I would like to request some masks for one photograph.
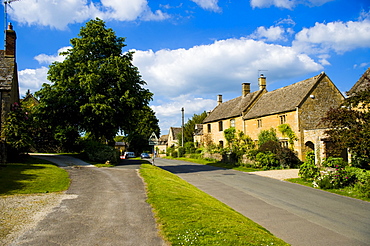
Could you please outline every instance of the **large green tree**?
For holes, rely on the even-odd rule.
[[[112,29],[106,27],[104,21],[97,18],[88,22],[81,28],[77,38],[70,39],[72,47],[67,51],[60,54],[65,56],[64,62],[53,62],[48,72],[48,79],[52,84],[44,84],[41,90],[35,94],[40,100],[38,111],[39,120],[47,121],[49,125],[53,127],[55,136],[62,138],[66,136],[76,136],[75,133],[85,133],[94,140],[112,143],[115,135],[119,132],[132,132],[132,126],[135,122],[138,112],[147,110],[147,106],[152,98],[152,93],[142,87],[147,84],[142,79],[137,68],[132,63],[133,52],[122,53],[122,48],[126,46],[124,42],[125,38],[117,37]]]
[[[328,150],[328,154],[334,156],[339,156],[343,149],[349,149],[353,156],[353,164],[366,168],[370,168],[370,83],[366,90],[360,91],[350,97],[345,99],[344,103],[340,107],[329,110],[326,116],[323,120],[327,123],[330,130],[326,131],[333,143],[332,147]]]

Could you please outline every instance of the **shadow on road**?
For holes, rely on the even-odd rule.
[[[226,170],[226,169],[218,167],[203,165],[196,165],[188,164],[190,165],[185,164],[181,165],[165,165],[157,164],[157,166],[165,170],[175,174],[186,173],[206,172],[222,170]]]

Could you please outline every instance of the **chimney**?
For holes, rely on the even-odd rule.
[[[250,83],[242,83],[242,96],[244,97],[250,93]]]
[[[222,102],[222,95],[218,95],[217,98],[217,102],[218,104],[216,105],[220,105]]]
[[[258,79],[259,85],[259,89],[261,90],[266,89],[266,78],[262,73]]]
[[[11,58],[15,58],[16,50],[16,34],[14,30],[13,31],[13,27],[10,22],[6,31],[5,50],[5,57]]]

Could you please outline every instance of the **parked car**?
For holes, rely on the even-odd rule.
[[[141,159],[150,158],[151,158],[149,154],[147,153],[141,153],[140,157],[141,155]]]
[[[134,152],[125,152],[123,156],[123,159],[134,158],[135,158],[135,156]]]

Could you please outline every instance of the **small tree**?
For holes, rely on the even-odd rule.
[[[297,141],[298,139],[295,133],[291,128],[289,124],[283,124],[278,126],[279,131],[281,132],[283,136],[288,137],[288,141],[291,149],[294,149],[294,141]]]
[[[329,155],[335,156],[339,156],[343,149],[348,149],[352,152],[354,160],[352,164],[356,164],[360,167],[370,169],[370,84],[366,90],[361,91],[350,97],[345,99],[344,103],[339,107],[330,109],[327,113],[323,120],[327,125],[330,130],[327,130],[326,133],[334,144],[330,150]]]
[[[269,141],[273,141],[278,142],[278,137],[277,139],[276,130],[273,128],[268,129],[270,130],[263,130],[259,133],[258,138],[258,142],[259,146],[260,146]]]

